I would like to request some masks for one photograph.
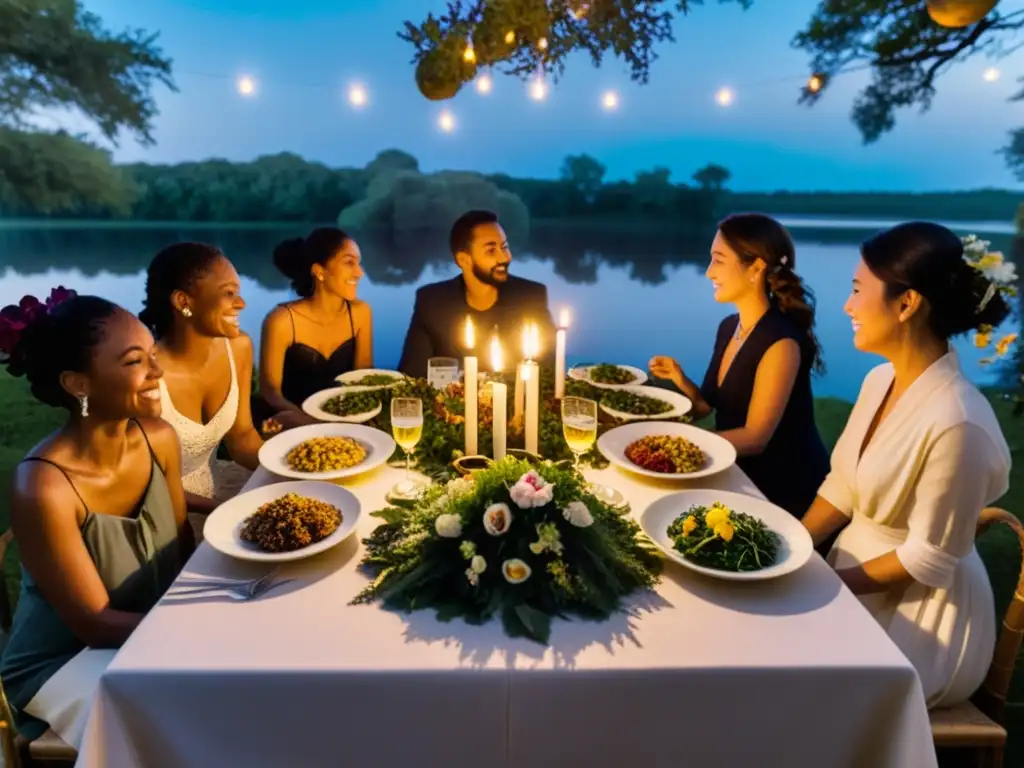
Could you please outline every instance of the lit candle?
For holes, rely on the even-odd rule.
[[[525,387],[525,449],[534,454],[538,453],[539,411],[539,387],[540,371],[539,366],[535,359],[539,352],[539,331],[535,325],[531,325],[528,330],[527,338],[529,342],[526,352],[527,359],[522,364],[522,376]]]
[[[514,394],[514,403],[513,420],[516,425],[520,424],[523,418],[524,398],[523,375],[523,369],[522,362],[516,366],[516,376]],[[522,348],[524,358],[528,358],[529,346],[529,329],[524,325],[522,339]]]
[[[494,461],[500,461],[504,458],[506,449],[507,389],[507,385],[495,376],[491,384],[492,390],[493,432],[493,457]],[[502,351],[498,337],[494,336],[491,342],[491,369],[496,374],[500,374],[503,364],[503,358]]]
[[[478,455],[478,361],[476,356],[469,355],[464,358],[465,432],[465,454],[469,456]],[[465,346],[471,353],[475,346],[475,331],[471,318],[467,316],[465,330]]]
[[[566,332],[569,322],[569,310],[563,309],[560,314],[559,325],[556,334],[556,359],[555,382],[555,398],[560,400],[564,397],[566,366]]]

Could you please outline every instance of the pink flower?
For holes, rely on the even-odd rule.
[[[535,471],[531,471],[522,476],[519,480],[510,490],[510,495],[514,503],[521,509],[542,507],[552,502],[554,485],[546,481]]]
[[[51,291],[50,295],[45,304],[41,302],[35,297],[26,295],[21,300],[18,305],[9,305],[0,310],[0,354],[11,355],[16,345],[27,326],[41,316],[46,314],[60,304],[77,295],[74,291],[59,286]]]
[[[71,289],[67,289],[61,285],[51,290],[51,294],[47,300],[45,306],[47,311],[51,311],[57,306],[72,298],[76,297],[77,293]]]

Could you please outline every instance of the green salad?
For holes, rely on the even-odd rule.
[[[666,413],[672,410],[673,406],[667,401],[622,390],[613,390],[605,394],[601,400],[602,404],[611,409],[619,412],[634,415],[654,416]]]
[[[590,370],[589,378],[594,382],[605,384],[611,384],[620,385],[632,383],[636,380],[636,376],[630,371],[619,366],[605,363],[594,366]]]
[[[667,531],[675,550],[681,553],[683,557],[700,566],[732,572],[746,572],[760,570],[775,564],[778,555],[780,540],[777,534],[768,528],[761,520],[746,514],[735,512],[719,502],[715,502],[710,508],[703,506],[694,506],[673,521]]]
[[[329,414],[340,417],[360,415],[376,410],[381,403],[380,395],[375,392],[358,392],[354,393],[338,395],[330,398],[323,403],[322,410]]]
[[[397,382],[397,377],[386,374],[369,374],[349,384],[352,386],[378,386],[391,384]]]

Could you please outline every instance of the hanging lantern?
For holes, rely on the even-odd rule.
[[[815,72],[810,76],[805,86],[805,93],[812,96],[818,94],[827,86],[829,78],[827,74],[819,72]]]
[[[449,46],[443,44],[436,49],[425,54],[417,64],[415,73],[416,83],[421,93],[429,100],[440,101],[451,99],[457,94],[463,85],[474,77],[476,72],[475,55],[472,62],[466,58],[465,51],[474,49],[462,46],[458,53],[453,56]]]
[[[972,25],[982,20],[997,4],[999,0],[927,0],[927,8],[929,15],[938,25],[949,28],[960,28]]]

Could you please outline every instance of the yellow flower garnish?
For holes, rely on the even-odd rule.
[[[682,528],[682,536],[688,536],[697,526],[697,521],[695,517],[691,515],[684,520]]]
[[[722,539],[727,542],[731,541],[734,533],[734,527],[727,521],[722,521],[713,527],[713,532]]]
[[[991,334],[978,331],[974,337],[974,345],[979,349],[985,349],[991,344]]]
[[[978,269],[987,269],[1001,265],[1004,261],[1004,255],[1000,252],[988,252],[977,261],[976,265]]]
[[[730,515],[730,510],[723,505],[715,503],[705,516],[705,523],[709,528],[713,529],[721,523],[728,523]]]
[[[996,355],[1000,357],[1004,356],[1008,351],[1010,347],[1018,338],[1018,333],[1011,333],[1000,339],[996,344]]]

